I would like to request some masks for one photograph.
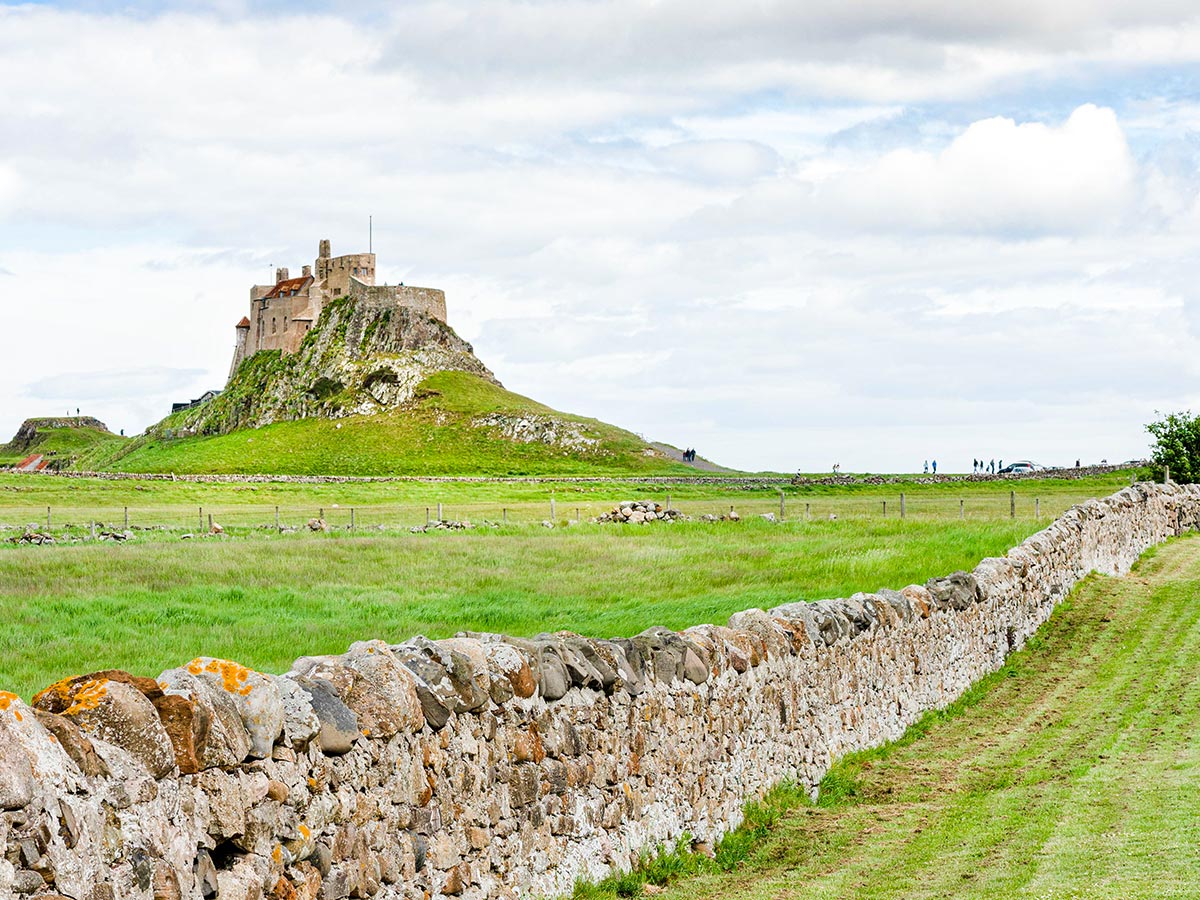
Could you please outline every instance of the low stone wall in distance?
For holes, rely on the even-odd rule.
[[[736,614],[726,626],[700,625],[679,633],[653,628],[632,639],[602,641],[559,632],[527,640],[471,633],[447,640],[364,641],[338,656],[301,658],[284,677],[258,673],[228,661],[200,658],[151,680],[109,670],[60,682],[39,693],[31,706],[0,692],[0,896],[66,896],[77,900],[398,897],[518,898],[567,894],[577,878],[629,866],[641,849],[683,835],[710,842],[739,823],[742,804],[784,778],[815,786],[837,756],[896,738],[925,711],[946,706],[1026,640],[1079,580],[1091,571],[1123,574],[1145,549],[1198,524],[1200,488],[1140,484],[1071,510],[1003,557],[920,586]]]

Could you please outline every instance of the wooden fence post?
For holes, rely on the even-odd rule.
[[[129,512],[128,507],[124,507],[124,528],[127,532],[129,528]]]
[[[900,518],[903,519],[906,517],[906,500],[905,493],[901,492],[900,497]]]
[[[280,527],[280,518],[279,507],[275,505],[275,527],[277,531],[281,530]]]
[[[550,518],[552,522],[556,517],[555,500],[553,496],[550,499]]]
[[[440,502],[438,502],[437,507],[437,519],[439,522],[443,521],[443,504]]]
[[[781,521],[785,518],[785,495],[783,490],[781,488],[779,498],[779,517]]]
[[[1010,518],[1015,518],[1015,491],[1010,490]]]
[[[806,521],[810,519],[810,503],[806,502],[805,505],[805,517]]]
[[[203,533],[204,530],[204,516],[203,509],[204,508],[200,507],[198,517],[198,530]]]
[[[959,516],[960,520],[964,518],[964,500],[960,498],[960,503]]]
[[[504,524],[507,524],[508,522],[507,508],[503,508],[502,513],[502,519]]]
[[[51,531],[51,507],[48,506],[46,512],[47,531]]]
[[[882,501],[882,514],[886,519],[887,513],[887,503],[886,499]]]
[[[350,512],[350,530],[355,530],[356,524],[355,513],[355,509],[351,507]]]
[[[1040,498],[1035,498],[1035,518],[1040,520]]]

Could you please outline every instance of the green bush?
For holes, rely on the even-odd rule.
[[[1152,448],[1151,467],[1152,477],[1160,481],[1165,475],[1168,468],[1172,480],[1181,483],[1195,483],[1200,475],[1200,417],[1187,411],[1168,414],[1146,426],[1146,430],[1156,439]]]

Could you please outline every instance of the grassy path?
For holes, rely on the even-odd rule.
[[[1061,898],[1067,900],[1200,897],[1200,641],[1200,538],[1189,538],[1153,551],[1127,579],[1092,577],[1074,595],[1024,653],[966,697],[954,714],[917,728],[897,744],[843,761],[828,778],[820,806],[791,812],[747,863],[730,875],[707,875],[675,885],[663,897],[795,900],[802,898]]]

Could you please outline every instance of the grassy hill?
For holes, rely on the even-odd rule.
[[[134,472],[376,475],[667,474],[694,470],[657,452],[636,435],[600,421],[561,413],[476,375],[460,371],[437,372],[420,383],[411,401],[391,411],[339,418],[308,418],[217,435],[173,437],[188,412],[167,418],[147,435],[122,445],[103,445],[78,459],[77,468]]]
[[[63,417],[59,418],[35,418],[26,420],[10,443],[0,445],[0,467],[14,465],[32,454],[41,454],[47,457],[53,467],[67,467],[81,457],[98,452],[115,452],[128,440],[111,433],[104,424],[91,417]]]

